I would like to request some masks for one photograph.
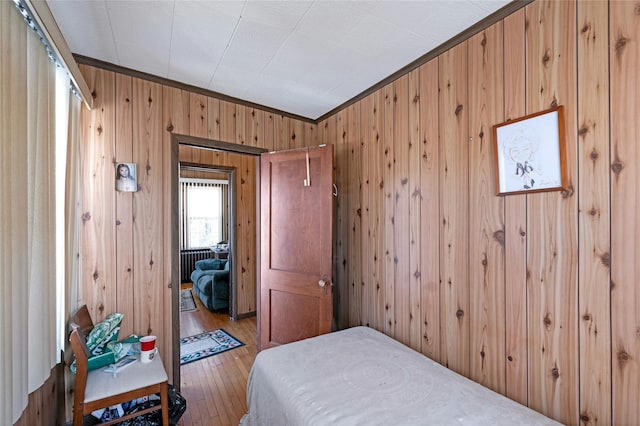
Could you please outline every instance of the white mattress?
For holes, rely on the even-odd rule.
[[[379,332],[366,327],[355,327],[349,329],[265,350],[259,353],[251,370],[247,387],[248,412],[241,420],[242,426],[299,425],[530,425],[550,425],[558,423],[452,371]]]

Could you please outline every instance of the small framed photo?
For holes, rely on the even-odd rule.
[[[137,187],[137,167],[135,163],[117,163],[115,173],[115,186],[116,190],[120,191],[129,192],[136,192],[138,188]]]
[[[495,159],[497,174],[497,194],[501,195],[560,190],[566,189],[567,181],[563,107],[560,106],[492,126],[495,145]]]

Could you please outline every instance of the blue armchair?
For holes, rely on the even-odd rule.
[[[210,311],[217,311],[229,308],[229,272],[230,262],[225,259],[205,259],[195,262],[196,269],[191,273],[191,280],[193,283],[193,290],[196,295]]]

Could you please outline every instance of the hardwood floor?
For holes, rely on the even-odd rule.
[[[187,409],[177,425],[181,426],[190,426],[194,425],[215,426],[238,425],[240,419],[246,411],[246,385],[249,372],[255,358],[257,337],[255,316],[237,321],[230,321],[227,313],[212,313],[194,296],[198,310],[189,312],[181,312],[181,338],[216,329],[221,327],[246,345],[241,347],[197,361],[182,366],[180,391],[187,401]],[[183,284],[182,288],[190,288],[192,284]]]

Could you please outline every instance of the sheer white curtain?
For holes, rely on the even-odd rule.
[[[0,164],[3,175],[0,185],[0,238],[2,250],[0,261],[1,281],[0,288],[0,364],[0,424],[13,424],[20,416],[27,404],[29,393],[39,388],[49,376],[57,361],[56,291],[55,154],[55,64],[50,61],[43,45],[35,33],[25,25],[23,18],[12,2],[2,1],[0,7]]]

